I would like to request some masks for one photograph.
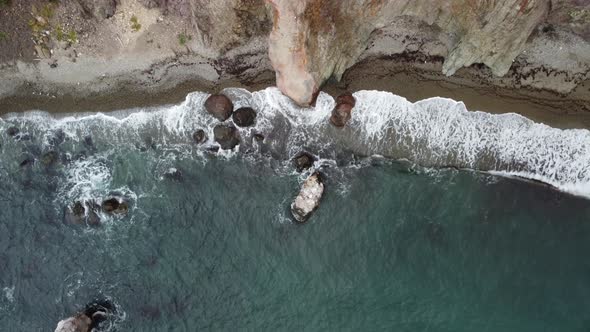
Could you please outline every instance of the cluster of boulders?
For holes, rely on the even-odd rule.
[[[208,113],[221,122],[215,126],[213,131],[214,139],[219,145],[221,149],[232,149],[240,143],[240,137],[239,132],[236,126],[241,127],[248,127],[254,125],[256,117],[256,111],[250,107],[243,107],[234,111],[234,106],[231,100],[226,96],[222,94],[213,94],[205,100],[204,107]],[[194,141],[200,144],[206,141],[206,133],[202,130],[198,130],[193,135]],[[231,117],[233,123],[225,123]]]
[[[101,226],[100,212],[102,212],[108,215],[119,216],[123,216],[127,214],[129,210],[129,203],[124,199],[120,197],[109,197],[101,202],[100,204],[94,201],[84,201],[86,202],[76,201],[72,206],[66,207],[64,218],[64,222],[69,225],[84,225],[92,227],[97,227]]]
[[[115,314],[116,308],[109,300],[97,300],[88,304],[83,311],[78,313],[71,317],[60,321],[56,327],[55,332],[90,332],[97,328],[100,328],[100,324]]]

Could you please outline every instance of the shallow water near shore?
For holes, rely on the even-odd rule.
[[[590,264],[583,255],[590,250],[590,200],[540,184],[479,172],[439,167],[467,168],[518,175],[547,182],[584,197],[589,175],[582,163],[586,159],[588,131],[561,131],[528,122],[522,117],[500,119],[479,113],[463,113],[459,104],[443,99],[416,109],[393,96],[366,92],[356,93],[360,111],[369,103],[376,109],[354,115],[349,131],[335,131],[324,123],[334,101],[323,95],[314,110],[300,110],[301,117],[272,89],[250,95],[242,90],[227,91],[237,105],[259,105],[256,127],[240,131],[243,143],[235,152],[209,153],[213,120],[199,108],[206,94],[193,94],[184,104],[161,109],[122,111],[104,115],[75,115],[56,120],[42,112],[8,116],[1,121],[0,187],[0,330],[52,330],[60,319],[70,316],[96,297],[109,297],[118,307],[106,331],[282,330],[520,331],[584,331],[590,328]],[[306,174],[297,174],[288,160],[303,147],[321,157],[315,166],[326,175],[326,194],[320,207],[306,225],[292,224],[288,208]],[[129,214],[119,217],[101,213],[101,228],[64,225],[64,210],[76,200],[98,202],[115,194],[130,202]],[[203,146],[191,143],[191,133],[200,127],[207,131],[210,139]],[[513,141],[512,125],[528,139]],[[11,125],[20,128],[15,138],[5,134]],[[468,138],[477,136],[488,144],[474,145]],[[257,132],[265,136],[263,143],[252,138]],[[480,131],[458,131],[468,125]],[[547,145],[525,144],[537,140]],[[384,118],[387,110],[397,115]]]

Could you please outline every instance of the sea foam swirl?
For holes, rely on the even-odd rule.
[[[301,109],[274,87],[251,93],[243,89],[232,89],[222,91],[232,99],[236,107],[252,106],[258,113],[255,127],[239,128],[242,144],[234,151],[224,152],[224,156],[257,150],[280,160],[288,160],[301,150],[305,149],[326,159],[335,159],[352,155],[357,156],[379,155],[394,159],[406,159],[426,167],[452,167],[478,170],[506,176],[516,176],[541,181],[569,193],[590,197],[590,131],[583,129],[561,130],[537,123],[517,114],[492,114],[467,110],[463,103],[444,98],[430,98],[413,103],[392,93],[376,91],[359,91],[354,94],[357,102],[348,125],[342,129],[331,126],[328,119],[335,102],[328,94],[320,93],[315,106]],[[118,149],[144,145],[157,144],[165,150],[186,151],[204,150],[216,144],[213,139],[213,128],[217,121],[204,110],[203,103],[209,94],[194,91],[181,104],[147,109],[122,110],[106,114],[74,114],[59,118],[39,111],[5,116],[0,125],[3,130],[15,124],[35,137],[44,137],[41,150],[47,150],[51,140],[47,138],[57,130],[63,131],[69,140],[72,155],[84,145],[86,137],[92,137],[94,145],[103,150],[95,152],[103,158],[91,158],[71,163],[69,167],[100,170],[100,174],[81,174],[75,169],[70,170],[70,181],[77,181],[81,178],[104,183],[109,169],[103,169],[104,160],[110,160]],[[198,129],[205,129],[208,141],[198,148],[191,144],[191,134]],[[262,145],[253,139],[254,134],[261,134],[265,137]],[[72,183],[63,187],[71,191],[81,184]]]

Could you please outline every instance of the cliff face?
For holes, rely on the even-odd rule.
[[[301,1],[279,0],[269,0],[274,9],[274,24],[270,39],[269,55],[277,74],[277,82],[281,90],[300,104],[309,104],[319,86],[330,76],[340,77],[345,70],[357,61],[358,57],[367,47],[372,33],[387,26],[404,17],[411,17],[437,27],[450,37],[443,71],[447,75],[453,75],[459,68],[477,63],[483,63],[490,67],[495,75],[501,76],[507,73],[515,57],[522,52],[525,43],[535,27],[543,21],[549,12],[550,4],[547,0],[502,0],[482,1],[462,0],[442,1],[420,0],[345,0],[341,1],[327,0],[305,0]]]
[[[80,84],[80,81],[104,83],[106,77],[128,72],[142,72],[141,84],[159,83],[177,69],[183,79],[194,75],[214,84],[225,78],[246,79],[273,68],[276,74],[276,83],[283,92],[302,105],[310,104],[325,81],[332,77],[340,79],[347,69],[368,58],[388,58],[394,61],[400,57],[414,56],[411,66],[428,67],[451,76],[462,68],[482,64],[477,70],[490,81],[516,86],[525,86],[569,93],[590,77],[590,0],[322,0],[83,0],[69,1],[23,0],[0,3],[0,68],[12,70],[5,87],[56,82],[66,85]],[[0,81],[0,96],[4,86]]]

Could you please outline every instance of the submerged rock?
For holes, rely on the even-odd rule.
[[[316,159],[313,155],[307,152],[303,151],[297,155],[293,158],[293,162],[298,172],[301,172],[312,167]]]
[[[226,96],[221,94],[214,94],[209,97],[205,102],[204,106],[208,113],[209,113],[220,121],[224,121],[228,119],[232,115],[233,109],[233,104],[230,99]]]
[[[164,177],[167,179],[175,181],[180,182],[183,180],[183,176],[182,171],[176,168],[170,168],[164,173]]]
[[[215,141],[219,144],[222,149],[232,149],[240,143],[239,134],[237,128],[232,125],[220,124],[214,127],[214,135]]]
[[[305,180],[299,193],[291,205],[291,212],[296,221],[300,223],[307,221],[312,213],[318,207],[324,191],[324,186],[320,172],[315,172]]]
[[[44,165],[48,166],[52,165],[56,162],[57,162],[59,158],[59,154],[55,151],[51,150],[42,155],[40,160]]]
[[[345,93],[337,97],[336,101],[336,105],[333,110],[330,118],[330,122],[337,127],[344,127],[348,122],[351,118],[351,112],[354,107],[356,102],[354,97],[349,93]]]
[[[17,127],[13,126],[6,130],[7,135],[11,137],[13,137],[17,135],[20,131]]]
[[[122,215],[127,213],[128,211],[128,203],[124,201],[114,197],[112,197],[102,202],[102,210],[107,213],[114,214]]]
[[[200,144],[204,143],[207,139],[207,136],[204,130],[203,129],[199,129],[193,133],[192,136],[193,139],[195,143]]]
[[[64,219],[64,223],[71,225],[87,225],[93,227],[97,227],[101,225],[101,221],[99,216],[97,212],[99,207],[93,202],[86,202],[84,205],[81,201],[76,201],[73,206],[66,208]]]
[[[233,113],[232,117],[233,121],[237,126],[242,127],[248,127],[253,125],[257,114],[256,113],[253,108],[247,107],[242,107],[244,108],[240,108]]]

